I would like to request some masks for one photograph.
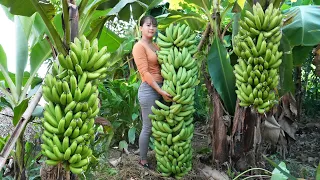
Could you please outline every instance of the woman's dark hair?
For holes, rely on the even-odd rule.
[[[152,25],[156,25],[157,27],[157,20],[155,19],[156,18],[150,15],[145,15],[147,16],[143,16],[140,21],[140,26],[144,26],[143,25],[147,19],[150,19]]]

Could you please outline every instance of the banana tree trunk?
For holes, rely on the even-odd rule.
[[[201,67],[204,77],[204,81],[207,88],[211,106],[209,114],[210,119],[209,124],[211,142],[212,150],[212,161],[217,163],[217,167],[222,163],[226,162],[228,159],[228,151],[227,132],[227,128],[223,120],[224,112],[222,102],[220,96],[212,84],[211,81],[210,75],[208,74],[205,61],[203,61]],[[205,30],[202,35],[202,38],[198,46],[198,50],[201,51],[202,47],[207,45],[209,41],[209,35],[213,33],[209,22]],[[211,49],[208,46],[207,50]]]
[[[212,151],[212,161],[216,163],[218,167],[221,163],[222,163],[227,161],[228,157],[227,134],[227,130],[225,125],[223,119],[224,112],[220,97],[218,93],[211,83],[210,77],[208,73],[204,70],[205,65],[203,63],[202,68],[202,72],[204,72],[204,79],[208,92],[210,99],[210,103],[213,107],[210,112],[209,118],[210,117],[209,125],[211,141]]]
[[[261,160],[262,154],[260,150],[261,139],[261,134],[262,130],[261,126],[263,118],[250,108],[246,108],[240,107],[238,103],[237,104],[236,111],[234,116],[233,123],[231,139],[231,158],[235,168],[240,171],[244,171],[251,167],[258,167],[258,164]]]
[[[218,165],[222,163],[227,161],[228,154],[227,141],[227,130],[223,120],[224,112],[220,97],[217,91],[213,88],[213,95],[211,99],[214,103],[213,108],[214,106],[213,118],[211,119],[214,128],[212,130],[212,134],[214,138],[214,143],[213,145],[215,150],[214,157],[215,160]]]
[[[56,166],[49,166],[45,164],[45,162],[44,161],[41,167],[40,174],[42,180],[78,180],[78,178],[77,176],[73,174],[71,176],[70,171],[65,171],[62,165],[60,164]]]

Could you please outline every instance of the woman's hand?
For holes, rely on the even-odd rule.
[[[165,91],[161,89],[159,92],[159,93],[163,98],[165,101],[172,101],[172,96],[168,93]]]

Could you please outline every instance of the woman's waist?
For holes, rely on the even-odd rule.
[[[150,73],[153,79],[157,82],[161,82],[162,83],[163,82],[163,78],[162,75],[157,73],[155,74]],[[142,81],[146,81],[146,78],[144,77],[142,77]]]

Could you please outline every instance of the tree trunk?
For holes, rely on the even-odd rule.
[[[223,106],[219,95],[215,88],[212,85],[210,76],[207,71],[206,65],[206,61],[204,59],[201,65],[201,71],[203,72],[204,80],[210,99],[210,104],[212,107],[209,111],[209,118],[210,116],[209,125],[209,130],[211,140],[212,152],[212,161],[216,163],[217,167],[219,167],[221,162],[222,164],[228,160],[228,151],[227,132],[227,128],[225,125],[223,120],[224,112]],[[203,32],[201,40],[198,46],[198,50],[201,51],[204,46],[208,46],[205,50],[209,51],[211,45],[210,42],[210,34],[213,33],[211,28],[210,23],[208,23],[204,32]]]
[[[211,83],[210,77],[206,70],[205,69],[205,63],[203,63],[202,66],[202,71],[204,74],[204,79],[208,92],[210,98],[210,102],[213,107],[211,110],[209,117],[210,117],[209,125],[211,141],[212,151],[212,158],[213,162],[215,162],[218,168],[222,163],[223,163],[227,161],[228,157],[228,153],[227,132],[223,119],[224,112],[220,97],[218,93],[215,89]]]
[[[70,173],[70,171],[65,171],[62,165],[60,164],[56,166],[48,166],[44,161],[43,163],[40,170],[40,175],[42,180],[78,180],[78,177],[75,175]]]
[[[262,155],[260,149],[261,139],[261,135],[262,129],[261,131],[262,116],[258,114],[250,108],[245,108],[241,107],[237,104],[235,115],[232,131],[231,153],[232,159],[235,164],[235,168],[240,171],[244,171],[248,169],[248,168],[259,167],[259,163]]]
[[[301,66],[297,67],[296,68],[296,89],[295,94],[297,111],[297,119],[298,123],[300,121],[301,113],[301,108],[302,96],[302,92],[301,88],[302,86],[301,81],[302,83],[301,78]]]
[[[215,151],[214,158],[216,161],[217,165],[221,165],[219,164],[227,161],[228,154],[227,141],[227,130],[223,120],[224,112],[220,97],[216,89],[212,89],[214,90],[213,94],[212,99],[214,102],[214,106],[213,104],[214,109],[212,121],[213,121],[214,127],[213,132],[214,130],[214,136],[215,140],[214,141],[214,145]]]

